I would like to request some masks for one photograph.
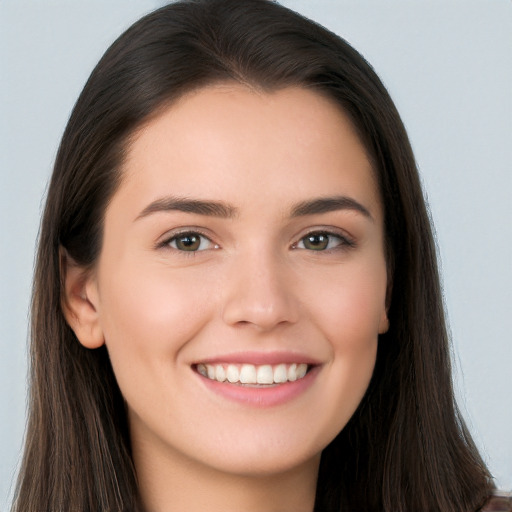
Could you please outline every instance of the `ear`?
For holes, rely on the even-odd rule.
[[[64,316],[68,324],[74,332],[81,344],[86,348],[93,349],[101,347],[104,343],[104,337],[98,312],[99,298],[96,279],[93,272],[78,265],[69,255],[65,249],[60,247],[60,264],[62,289],[61,296],[61,305]]]
[[[378,333],[382,334],[386,333],[389,329],[389,324],[388,313],[391,301],[393,286],[393,274],[389,262],[387,265],[387,282],[385,300],[385,307],[382,313],[379,324],[379,329]],[[388,261],[390,259],[388,255]]]
[[[387,314],[387,309],[384,309],[381,316],[379,324],[379,328],[378,332],[379,334],[383,334],[387,332],[389,328],[389,320]]]

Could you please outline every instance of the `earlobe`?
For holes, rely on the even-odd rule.
[[[388,313],[391,301],[392,292],[393,286],[393,275],[388,264],[388,271],[386,293],[385,302],[385,306],[380,318],[379,329],[378,333],[382,334],[386,333],[389,329],[390,323],[389,325]]]
[[[383,334],[387,332],[389,328],[389,320],[387,315],[387,311],[386,310],[382,312],[381,318],[379,324],[379,328],[378,332],[379,334]]]
[[[66,321],[73,331],[82,345],[87,348],[93,349],[101,347],[104,343],[104,337],[100,322],[98,307],[99,306],[97,285],[92,273],[81,267],[70,257],[65,249],[61,247],[60,252],[61,288],[61,306]]]

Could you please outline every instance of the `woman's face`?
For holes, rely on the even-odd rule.
[[[95,316],[97,340],[81,338],[84,344],[95,347],[105,341],[121,391],[126,401],[134,451],[140,457],[194,462],[222,471],[248,475],[277,473],[305,464],[317,464],[321,450],[337,435],[357,408],[367,388],[374,367],[378,334],[387,330],[383,214],[371,165],[347,117],[329,100],[312,91],[292,87],[271,93],[259,93],[240,85],[225,84],[204,88],[183,98],[149,122],[135,136],[123,168],[123,180],[106,211],[103,246],[99,261],[85,288]]]

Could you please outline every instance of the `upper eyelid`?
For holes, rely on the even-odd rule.
[[[212,235],[208,234],[207,231],[202,228],[193,226],[190,227],[186,226],[187,227],[182,227],[169,230],[162,235],[158,239],[158,243],[168,241],[181,235],[190,234],[197,234],[206,238],[212,241]]]
[[[316,234],[323,234],[335,236],[355,243],[356,239],[351,233],[344,229],[332,226],[318,226],[316,227],[308,228],[305,230],[301,230],[301,232],[294,237],[295,242],[292,243],[298,243],[298,242],[309,235]]]

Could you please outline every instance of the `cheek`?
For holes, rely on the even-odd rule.
[[[325,403],[325,410],[328,417],[326,424],[331,425],[330,434],[334,437],[346,424],[359,405],[367,389],[373,373],[377,351],[379,324],[385,308],[386,272],[385,265],[377,260],[373,267],[368,265],[351,267],[349,272],[338,272],[325,282],[322,301],[311,299],[311,304],[315,304],[313,316],[316,324],[328,341],[331,352],[330,364],[326,372],[325,384],[334,406],[329,407]]]
[[[386,264],[377,257],[371,264],[363,264],[338,269],[325,279],[321,296],[322,300],[317,296],[310,297],[309,303],[316,319],[318,327],[325,331],[334,351],[363,351],[369,346],[373,346],[377,338],[382,318],[385,313],[386,279]]]
[[[181,276],[156,266],[134,268],[130,273],[126,266],[111,270],[102,290],[101,319],[105,337],[105,342],[117,375],[129,366],[130,372],[149,370],[149,366],[165,361],[167,365],[175,361],[181,349],[202,328],[209,318],[208,286],[200,286],[192,281],[185,275]]]
[[[359,285],[352,288],[346,288],[341,292],[325,307],[325,334],[330,343],[333,354],[333,364],[336,365],[344,388],[351,389],[361,388],[361,397],[372,374],[376,356],[379,322],[383,307],[378,291],[362,286],[360,281]]]

